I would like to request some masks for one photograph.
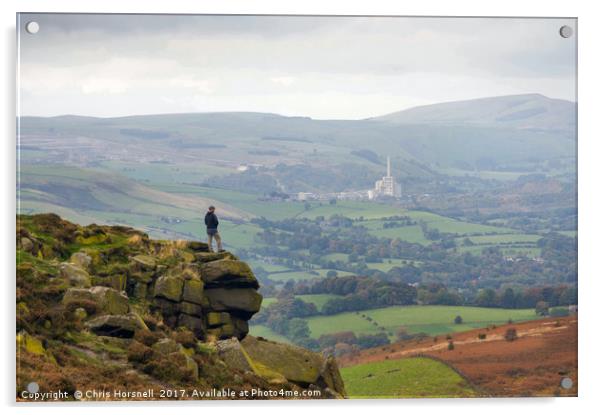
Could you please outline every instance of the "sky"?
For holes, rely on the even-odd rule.
[[[359,17],[136,15],[20,14],[18,37],[19,114],[24,115],[51,116],[70,114],[106,117],[142,114],[237,111],[267,112],[290,116],[307,116],[317,119],[359,119],[382,115],[420,105],[501,95],[539,93],[554,98],[576,101],[576,36],[566,39],[559,35],[559,27],[568,25],[576,29],[576,21],[572,19]],[[26,33],[25,24],[31,21],[38,21],[40,28],[37,34]]]

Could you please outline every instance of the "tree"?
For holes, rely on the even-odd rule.
[[[495,306],[495,292],[493,289],[487,288],[489,289],[481,290],[479,293],[476,300],[477,305],[484,307],[491,307]]]
[[[410,334],[408,332],[406,328],[402,326],[403,327],[399,327],[396,331],[396,338],[399,340],[407,340],[412,338],[413,336]]]
[[[329,270],[326,274],[327,278],[328,276],[329,278],[338,276],[338,274],[336,270]]]
[[[510,342],[515,340],[518,339],[517,330],[514,328],[510,328],[508,329],[507,329],[504,337],[507,341],[511,341]]]
[[[357,340],[358,346],[363,349],[368,348],[376,347],[384,345],[390,344],[388,336],[383,332],[377,334],[371,335],[360,335]]]
[[[564,317],[569,316],[569,312],[568,308],[564,307],[558,307],[550,309],[549,315],[553,317]]]
[[[294,318],[289,321],[288,328],[288,336],[295,342],[301,339],[310,337],[310,332],[307,321],[299,318]]]
[[[544,316],[547,316],[549,313],[549,303],[545,301],[538,301],[536,305],[535,310],[536,314]]]
[[[504,292],[501,299],[501,306],[504,308],[514,308],[515,306],[515,296],[514,292],[512,288],[507,288]]]
[[[463,320],[461,316],[459,315],[457,315],[454,320],[454,323],[457,324],[462,324],[463,322]]]

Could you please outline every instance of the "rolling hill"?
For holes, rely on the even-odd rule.
[[[215,199],[194,195],[182,195],[164,192],[119,175],[103,171],[73,167],[40,165],[42,166],[28,166],[21,171],[19,177],[19,192],[20,212],[57,212],[72,220],[87,224],[92,222],[118,224],[139,223],[147,231],[160,230],[161,226],[170,227],[170,218],[176,218],[181,221],[195,221],[199,222],[204,211],[211,204],[215,205],[226,219],[238,221],[251,219],[253,215]]]
[[[394,172],[399,177],[432,177],[434,169],[452,167],[470,170],[476,168],[511,168],[527,171],[541,161],[574,158],[576,104],[533,94],[428,105],[366,120],[316,120],[306,117],[287,117],[274,114],[229,112],[214,113],[146,115],[112,118],[65,116],[47,118],[21,117],[20,144],[28,151],[54,151],[82,159],[109,157],[122,160],[167,161],[174,163],[201,162],[207,165],[235,167],[245,162],[268,167],[304,165],[334,168],[343,164],[362,166],[372,172],[374,178],[382,174],[385,156],[389,155],[393,158]]]
[[[576,115],[576,105],[569,101],[557,99],[551,99],[539,94],[525,94],[450,102],[416,107],[371,119],[398,124],[435,124],[458,125],[485,125],[502,128],[514,128],[547,131],[556,130],[574,134]]]

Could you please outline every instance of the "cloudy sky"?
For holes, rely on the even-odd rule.
[[[250,111],[309,116],[320,119],[357,119],[385,114],[418,105],[498,95],[540,93],[550,97],[575,100],[575,36],[565,39],[558,35],[559,26],[576,26],[572,19],[388,18],[251,16],[55,15],[21,14],[20,19],[20,114],[44,116],[70,114],[101,116],[187,112]],[[25,23],[37,21],[41,28],[35,36],[25,32]]]

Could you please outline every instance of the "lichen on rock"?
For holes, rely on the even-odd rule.
[[[344,397],[344,387],[335,361],[301,348],[265,341],[248,336],[250,319],[261,309],[262,297],[258,292],[259,284],[250,267],[229,252],[209,253],[207,244],[196,241],[158,241],[137,230],[121,226],[75,225],[52,214],[17,217],[17,344],[20,355],[28,363],[18,367],[18,383],[41,375],[64,371],[52,388],[70,381],[72,373],[79,372],[78,382],[85,382],[88,376],[105,384],[114,380],[104,376],[122,373],[121,368],[102,371],[96,369],[116,362],[129,365],[123,376],[115,385],[128,386],[134,373],[142,374],[138,381],[157,385],[223,387],[299,390],[304,389],[320,389],[325,397]]]
[[[63,297],[62,302],[68,309],[74,309],[80,307],[86,308],[94,305],[94,314],[111,314],[120,315],[128,313],[129,309],[129,301],[126,295],[112,288],[100,286],[95,286],[88,289],[74,288],[70,288]],[[92,310],[85,310],[89,312]]]

